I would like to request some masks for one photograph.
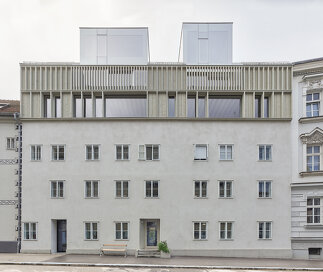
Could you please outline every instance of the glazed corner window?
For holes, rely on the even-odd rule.
[[[85,240],[98,240],[98,223],[96,222],[86,222],[84,223],[85,227]]]
[[[220,160],[232,160],[233,158],[233,146],[231,145],[221,145],[219,146],[220,148]]]
[[[31,145],[31,161],[40,161],[41,159],[41,145]]]
[[[219,181],[219,197],[222,198],[231,198],[232,196],[232,181]]]
[[[99,145],[86,145],[86,160],[99,160]]]
[[[264,118],[268,118],[269,116],[269,99],[268,97],[264,97],[263,102],[263,108],[262,105],[262,96],[258,95],[260,96],[255,96],[255,117],[258,118],[262,117]],[[262,111],[262,107],[263,109],[263,114]]]
[[[232,239],[232,227],[233,223],[231,222],[220,222],[220,239],[223,240],[228,240]]]
[[[128,197],[129,185],[128,181],[116,181],[116,197],[119,198],[126,198]]]
[[[205,97],[198,97],[198,117],[200,118],[204,118],[205,116]]]
[[[159,182],[157,181],[146,181],[145,184],[145,197],[148,198],[158,198],[159,196]]]
[[[260,145],[258,146],[259,150],[259,161],[271,161],[272,159],[272,146],[270,145]]]
[[[196,116],[196,98],[195,96],[191,97],[189,96],[187,99],[187,117],[191,118],[195,118]]]
[[[241,117],[241,97],[237,96],[210,96],[208,100],[209,102],[209,117],[212,118],[237,118]]]
[[[159,160],[160,158],[160,145],[139,145],[139,160]]]
[[[321,169],[320,164],[321,164],[320,160],[321,160],[320,152],[321,150],[321,146],[317,145],[319,146],[307,146],[307,172],[318,171],[322,170]]]
[[[37,223],[24,223],[24,240],[36,240],[37,238]]]
[[[141,96],[137,97],[108,97],[105,99],[106,113],[106,117],[146,117],[147,115],[146,106],[147,108],[147,101],[146,97],[142,97]]]
[[[207,238],[207,222],[193,222],[193,236],[194,240],[206,240]]]
[[[126,222],[116,222],[115,225],[115,239],[118,240],[127,240],[129,239],[128,232],[128,223]]]
[[[54,113],[56,118],[60,118],[62,117],[61,110],[61,99],[60,97],[56,97],[54,98],[55,104],[55,111]]]
[[[129,160],[129,145],[116,145],[116,160]]]
[[[207,181],[194,181],[194,196],[197,198],[206,198],[207,196]]]
[[[312,197],[314,198],[308,198],[307,201],[307,223],[310,224],[317,224],[321,223],[321,199],[317,197]]]
[[[82,118],[83,116],[82,104],[82,100],[80,96],[74,96],[74,117],[78,118]]]
[[[168,99],[168,117],[175,117],[175,96],[169,96]]]
[[[64,182],[62,181],[51,181],[51,198],[63,198],[64,196]]]
[[[11,138],[8,138],[6,139],[7,147],[8,150],[11,150],[15,148],[15,138],[9,137]]]
[[[320,93],[312,93],[306,95],[306,117],[314,117],[319,116],[320,108]]]
[[[258,181],[258,197],[261,198],[271,198],[272,194],[272,182],[270,181]]]
[[[271,239],[272,237],[272,222],[258,222],[258,239]]]
[[[103,105],[103,101],[102,97],[95,97],[95,116],[98,117],[104,117]]]
[[[98,198],[99,188],[99,182],[97,181],[85,181],[85,198]]]
[[[194,160],[201,160],[203,161],[207,160],[208,156],[208,145],[206,144],[196,144],[195,147],[194,156]]]
[[[65,146],[63,145],[52,145],[52,160],[55,161],[61,161],[65,160]]]
[[[50,96],[44,96],[44,117],[46,118],[50,118],[52,117],[51,110],[51,101]]]
[[[92,98],[90,97],[85,97],[83,98],[84,108],[84,117],[93,117],[93,111]]]

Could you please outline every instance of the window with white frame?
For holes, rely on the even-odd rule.
[[[268,221],[260,221],[262,222],[258,222],[258,239],[271,239],[272,237],[272,222]]]
[[[307,223],[310,224],[320,224],[321,222],[321,198],[319,197],[311,197],[307,198]]]
[[[159,181],[155,180],[145,181],[145,197],[148,198],[158,198],[159,196]]]
[[[232,231],[233,223],[231,222],[220,222],[220,239],[223,240],[231,240],[232,238]]]
[[[97,181],[85,181],[85,197],[88,198],[98,198],[99,190],[99,182]]]
[[[220,151],[220,160],[232,160],[233,158],[233,145],[219,145]]]
[[[37,240],[37,223],[33,222],[28,222],[24,223],[24,240]]]
[[[159,160],[160,158],[160,145],[153,145],[148,144],[144,145],[139,145],[139,160],[150,160],[148,161],[155,160]]]
[[[64,182],[62,181],[51,181],[51,198],[63,198],[64,196]]]
[[[55,161],[61,161],[65,160],[65,146],[63,145],[52,145],[52,160]]]
[[[129,238],[129,223],[127,222],[115,222],[115,239],[118,240],[128,240]]]
[[[99,145],[86,145],[86,160],[99,160]]]
[[[116,197],[119,198],[127,198],[128,196],[129,187],[129,183],[130,182],[122,180],[124,181],[117,181],[115,182],[116,186]]]
[[[321,169],[321,165],[320,167],[321,161],[320,163],[321,157],[321,146],[319,145],[308,145],[307,148],[307,171],[309,172],[316,171],[320,171]]]
[[[129,145],[117,145],[115,146],[116,148],[116,160],[129,160]]]
[[[15,138],[11,137],[8,137],[7,140],[7,149],[10,150],[11,150],[15,149]]]
[[[320,93],[311,93],[306,95],[306,117],[315,117],[320,115]]]
[[[41,159],[41,145],[31,145],[31,161],[40,161]]]
[[[258,181],[258,197],[261,198],[271,198],[272,196],[272,182],[267,180],[260,180],[262,181]]]
[[[98,222],[86,222],[84,223],[85,229],[85,240],[98,240]]]
[[[222,198],[231,198],[232,196],[232,181],[225,180],[223,181],[219,181],[219,197]]]
[[[259,161],[271,161],[272,159],[272,145],[260,145],[258,146],[259,150]]]
[[[207,238],[207,222],[203,221],[201,222],[193,222],[193,239],[196,240],[206,240]]]
[[[196,144],[195,147],[194,156],[194,160],[200,161],[204,161],[208,159],[208,145],[206,144]]]
[[[194,196],[197,198],[206,198],[207,196],[207,181],[194,181]]]

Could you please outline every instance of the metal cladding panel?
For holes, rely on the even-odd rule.
[[[80,62],[83,65],[147,65],[149,56],[148,53],[148,28],[118,28],[82,29],[81,27],[80,32],[81,37]]]
[[[223,65],[232,64],[232,23],[183,23],[183,60],[185,64],[192,65]]]

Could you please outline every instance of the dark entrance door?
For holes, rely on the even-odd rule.
[[[147,224],[147,246],[157,246],[157,223],[154,221],[148,221]]]
[[[57,220],[57,252],[66,252],[66,244],[67,242],[66,237],[67,239],[66,232],[66,220]]]

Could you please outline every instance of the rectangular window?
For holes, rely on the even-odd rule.
[[[233,158],[233,145],[222,145],[218,146],[220,147],[220,160],[232,160]]]
[[[64,182],[62,181],[51,181],[51,198],[63,198],[64,196]]]
[[[258,197],[261,198],[271,198],[272,196],[272,182],[270,181],[258,181]]]
[[[258,118],[262,117],[261,97],[262,96],[255,96],[255,117]],[[269,99],[268,97],[264,97],[264,102],[263,100],[264,106],[263,104],[264,110],[263,117],[266,118],[270,117],[269,116]]]
[[[60,118],[62,117],[61,112],[61,98],[59,97],[55,97],[55,116],[56,118]]]
[[[86,222],[84,223],[85,227],[85,240],[98,240],[98,223],[96,222]]]
[[[106,117],[145,117],[147,116],[146,107],[146,97],[108,97],[110,98],[106,98]]]
[[[50,118],[52,117],[51,112],[51,101],[50,96],[44,96],[44,117],[46,118]]]
[[[194,196],[197,198],[206,198],[207,196],[207,181],[195,181],[194,184]]]
[[[92,98],[90,97],[84,97],[84,116],[87,117],[93,117],[93,113]]]
[[[195,145],[194,160],[207,160],[208,156],[208,145],[206,144],[197,144]]]
[[[210,96],[209,99],[209,117],[212,118],[237,118],[241,117],[241,97],[229,96]]]
[[[188,97],[187,100],[187,117],[191,118],[195,118],[196,116],[196,97]]]
[[[103,114],[104,114],[103,109],[103,101],[102,97],[95,97],[95,113],[96,115],[94,116],[99,117],[104,117]]]
[[[32,223],[28,222],[29,223],[24,223],[24,240],[37,240],[37,223],[33,223],[32,221]]]
[[[318,146],[307,146],[307,171],[310,172],[315,171],[319,171],[321,170],[320,163],[320,152],[321,146],[317,145]]]
[[[321,255],[322,248],[308,248],[308,254],[311,255],[317,255],[317,256]]]
[[[314,197],[312,198],[308,198],[307,201],[307,223],[310,224],[320,224],[321,220],[320,221],[321,207],[321,199],[318,197]]]
[[[129,223],[127,222],[116,222],[115,225],[115,239],[118,240],[128,240],[129,238],[128,232],[129,228]]]
[[[159,160],[160,158],[160,145],[139,145],[139,160]]]
[[[74,99],[74,117],[79,118],[85,117],[83,115],[82,105],[82,101],[81,97],[77,96],[75,96]]]
[[[175,96],[169,96],[168,99],[168,117],[175,117]]]
[[[272,159],[272,146],[270,145],[260,145],[258,146],[259,150],[259,161],[271,161]]]
[[[193,222],[193,236],[194,240],[206,240],[207,238],[207,222]]]
[[[204,118],[205,116],[205,97],[198,97],[198,117],[200,118]]]
[[[129,145],[116,145],[116,160],[129,160]]]
[[[31,145],[31,161],[40,161],[41,159],[41,145]]]
[[[8,140],[6,141],[7,145],[7,149],[10,150],[15,149],[15,138],[9,137],[5,140]]]
[[[86,145],[86,160],[99,160],[99,145]]]
[[[157,181],[146,181],[145,184],[145,194],[146,198],[158,198],[159,196],[158,188],[159,186],[159,182]]]
[[[231,198],[232,196],[232,181],[219,181],[219,197],[222,198]]]
[[[220,222],[220,239],[223,240],[231,240],[232,238],[232,229],[233,223],[231,222]]]
[[[116,197],[119,198],[128,198],[129,184],[129,182],[127,181],[116,181]]]
[[[321,115],[319,114],[320,108],[320,93],[312,93],[306,95],[306,117],[315,117]]]
[[[258,222],[258,238],[261,239],[271,239],[272,237],[272,222]]]
[[[85,198],[98,198],[99,190],[99,182],[97,181],[85,181]]]
[[[52,160],[55,161],[64,161],[65,159],[65,146],[63,145],[52,145]]]

